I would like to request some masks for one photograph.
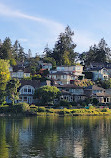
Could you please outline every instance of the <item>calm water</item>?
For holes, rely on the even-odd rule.
[[[9,118],[0,117],[0,158],[111,158],[111,117],[90,117],[92,116],[86,117],[54,117],[41,117],[19,118],[13,118],[9,117]]]

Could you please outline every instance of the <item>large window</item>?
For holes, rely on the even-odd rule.
[[[24,88],[24,92],[27,92],[27,90],[28,89]]]
[[[31,89],[28,89],[28,92],[31,92]]]

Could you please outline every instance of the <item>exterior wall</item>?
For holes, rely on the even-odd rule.
[[[75,89],[71,88],[70,87],[69,92],[76,95],[80,95],[84,94],[84,90],[82,89]]]
[[[18,71],[17,74],[17,78],[23,78],[24,76],[24,72],[22,71]]]
[[[14,78],[19,78],[30,77],[30,73],[24,73],[23,71],[19,71],[17,72],[11,72],[11,77]]]
[[[70,84],[70,80],[74,80],[76,78],[73,76],[71,76],[67,74],[62,75],[62,74],[59,75],[58,73],[57,75],[52,73],[53,74],[49,74],[48,77],[50,79],[59,80],[64,84]]]
[[[56,70],[59,71],[67,71],[71,72],[76,71],[76,72],[81,73],[83,72],[83,66],[79,65],[74,65],[76,66],[58,66]]]
[[[99,103],[111,103],[111,97],[106,97],[100,96],[102,97],[93,97],[97,99],[98,99]]]
[[[75,71],[79,73],[82,73],[83,71],[83,66],[79,65],[76,65],[75,67]]]
[[[110,77],[111,77],[111,69],[107,69]]]
[[[34,87],[33,87],[29,85],[26,85],[24,86],[19,90],[20,96],[19,95],[20,101],[18,102],[25,102],[31,104],[35,101],[33,99],[34,91],[35,91]]]
[[[23,71],[20,71],[16,72],[12,72],[11,75],[12,78],[23,78],[24,76],[24,72]]]
[[[73,102],[73,97],[74,96],[70,95],[65,94],[67,95],[63,94],[64,95],[60,96],[60,100],[65,100],[69,102]]]
[[[13,67],[11,65],[9,68],[9,72],[13,72]]]
[[[30,73],[24,73],[24,77],[30,77]]]
[[[74,71],[75,70],[75,66],[59,66],[55,69],[58,71]]]
[[[76,102],[85,100],[86,97],[85,96],[77,95],[78,96],[74,96],[74,101]]]
[[[107,71],[103,69],[99,71],[93,71],[93,79],[94,81],[98,79],[99,78],[103,80],[104,80],[109,78],[109,75]]]

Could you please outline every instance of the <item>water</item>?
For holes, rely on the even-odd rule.
[[[56,117],[50,116],[52,117],[28,117],[22,118],[0,117],[0,158],[111,158],[111,117],[107,116],[108,117],[97,117],[93,116],[85,117]]]

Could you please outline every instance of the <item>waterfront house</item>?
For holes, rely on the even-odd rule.
[[[60,100],[62,98],[65,100],[72,102],[73,101],[77,102],[81,100],[85,100],[86,96],[85,96],[83,88],[75,85],[73,84],[67,84],[63,85],[55,85],[62,93]]]
[[[84,94],[85,94],[87,98],[94,98],[99,99],[97,100],[101,103],[111,103],[111,94],[109,93],[108,92],[108,91],[101,87],[95,86],[97,85],[91,85],[93,86],[89,86],[85,88],[84,89]]]

